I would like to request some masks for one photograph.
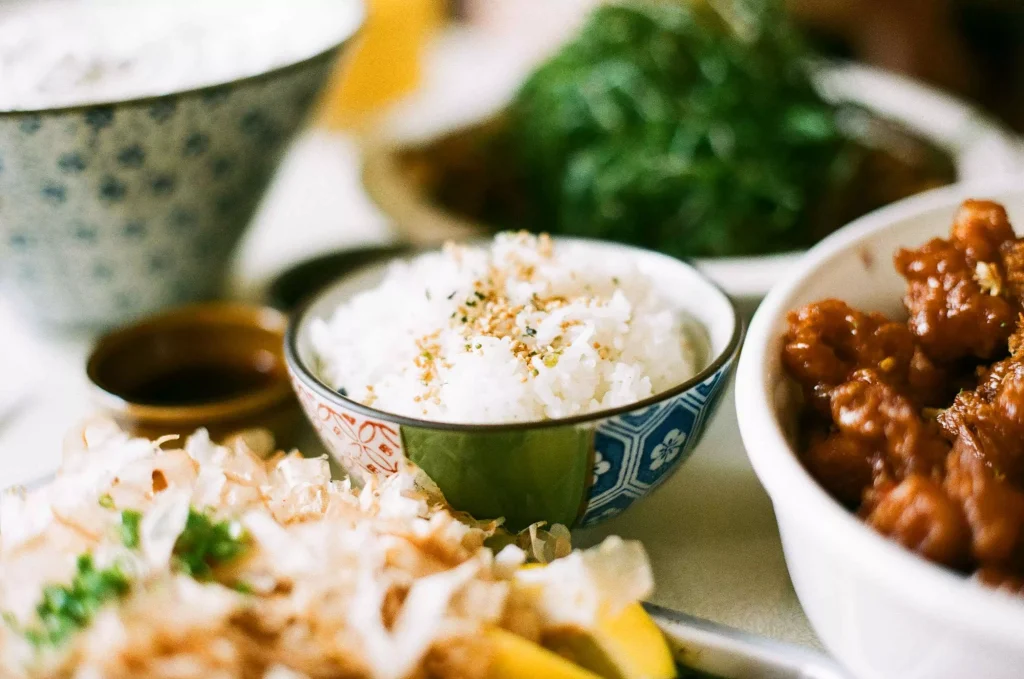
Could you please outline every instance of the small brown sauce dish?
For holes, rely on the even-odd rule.
[[[210,303],[183,307],[148,318],[100,338],[87,361],[87,373],[99,405],[121,426],[135,435],[153,438],[168,435],[187,435],[204,426],[216,441],[255,426],[272,431],[279,446],[291,445],[301,418],[289,383],[283,355],[283,338],[287,323],[287,316],[273,309],[234,303]]]

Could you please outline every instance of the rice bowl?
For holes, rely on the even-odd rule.
[[[320,378],[327,384],[360,403],[393,413],[445,422],[478,423],[526,422],[569,417],[639,402],[695,375],[699,356],[684,321],[633,262],[603,259],[576,243],[553,244],[546,236],[507,233],[498,235],[490,247],[453,245],[406,262],[395,262],[377,287],[342,303],[327,320],[316,319],[310,330]]]
[[[674,258],[636,248],[592,240],[554,238],[554,251],[563,249],[600,270],[611,271],[618,267],[641,273],[689,341],[694,354],[693,373],[661,388],[652,382],[652,395],[628,404],[603,407],[580,401],[579,414],[542,419],[481,423],[456,422],[389,411],[376,401],[370,406],[334,386],[313,339],[315,326],[330,325],[335,313],[359,295],[377,289],[393,269],[378,261],[347,275],[318,294],[291,319],[285,343],[285,357],[299,402],[326,448],[345,469],[358,476],[382,478],[395,473],[403,457],[413,461],[436,482],[453,507],[480,517],[505,517],[507,526],[521,528],[537,521],[590,526],[616,516],[670,477],[693,452],[724,391],[742,339],[742,322],[728,297],[693,267]],[[471,374],[464,393],[483,400],[485,383],[494,391],[490,374]],[[425,299],[425,288],[405,291],[406,300],[414,294]],[[376,329],[354,328],[384,340]],[[614,281],[604,282],[609,295]]]

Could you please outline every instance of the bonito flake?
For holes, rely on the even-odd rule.
[[[651,590],[650,568],[640,545],[611,539],[592,551],[575,552],[541,569],[520,569],[528,554],[513,543],[496,554],[484,544],[499,530],[499,521],[479,522],[453,512],[430,481],[412,466],[380,483],[372,481],[360,488],[332,479],[327,461],[260,449],[261,437],[242,437],[217,446],[202,429],[185,441],[133,439],[107,423],[96,423],[72,438],[60,472],[51,484],[34,492],[7,491],[0,501],[0,677],[130,678],[235,677],[278,679],[342,677],[384,679],[487,676],[491,652],[486,629],[502,628],[536,642],[545,634],[592,627],[599,618],[643,597]],[[536,526],[527,542],[533,552],[566,552],[568,534],[554,529],[556,549],[538,550]]]

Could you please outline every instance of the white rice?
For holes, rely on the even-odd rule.
[[[362,17],[361,3],[348,0],[103,0],[0,0],[0,110],[23,110],[116,101],[163,94],[220,83],[264,72],[318,54],[352,32]]]
[[[628,405],[680,384],[698,371],[696,354],[681,314],[660,295],[650,279],[626,258],[607,257],[582,244],[560,243],[522,233],[499,234],[489,247],[447,246],[444,250],[393,264],[377,288],[357,295],[337,308],[327,321],[315,319],[310,329],[319,377],[333,388],[355,400],[381,410],[432,421],[468,423],[528,422],[567,417]]]

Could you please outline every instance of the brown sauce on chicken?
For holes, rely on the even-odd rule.
[[[977,577],[980,582],[1014,593],[1024,593],[1024,239],[1017,239],[1002,206],[986,201],[966,201],[959,210],[948,238],[932,240],[915,249],[901,249],[894,257],[895,266],[908,283],[903,301],[908,315],[906,322],[856,310],[833,298],[791,312],[782,357],[786,369],[803,391],[801,458],[806,468],[829,493],[884,535],[932,561]]]

